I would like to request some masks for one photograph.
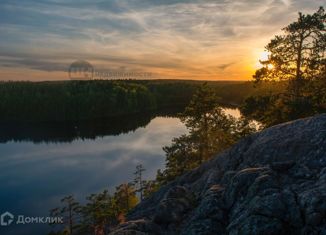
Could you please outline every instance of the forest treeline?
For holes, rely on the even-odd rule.
[[[111,117],[148,112],[159,112],[164,109],[184,108],[189,102],[192,96],[198,87],[204,83],[200,81],[157,80],[125,80],[113,81],[95,80],[93,81],[71,81],[49,82],[0,82],[0,121],[13,122],[68,121],[77,121]],[[244,99],[250,95],[275,91],[278,89],[279,85],[275,83],[271,83],[260,87],[257,91],[250,82],[207,82],[208,86],[212,88],[220,98],[220,102],[225,105],[238,105],[242,103]]]
[[[110,117],[130,113],[134,113],[153,110],[156,108],[156,103],[152,93],[144,86],[132,83],[119,82],[91,81],[69,81],[65,82],[40,82],[36,83],[30,82],[4,82],[0,83],[0,120],[5,121],[67,121],[91,119],[105,117]]]

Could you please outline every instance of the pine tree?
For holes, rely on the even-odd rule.
[[[61,199],[61,203],[63,204],[63,207],[61,207],[55,208],[50,211],[50,215],[53,217],[63,217],[64,225],[68,226],[68,230],[70,235],[74,234],[74,229],[79,226],[78,225],[79,220],[81,211],[81,207],[79,203],[76,201],[72,195],[70,195]]]
[[[136,171],[134,173],[135,178],[134,179],[134,183],[136,192],[138,192],[140,196],[139,197],[141,202],[144,198],[144,193],[146,181],[143,180],[143,173],[145,170],[145,168],[143,168],[142,164],[140,164],[136,166]]]

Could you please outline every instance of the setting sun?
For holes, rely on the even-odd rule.
[[[259,60],[264,61],[268,60],[269,58],[270,53],[266,51],[262,52],[261,52]]]
[[[259,68],[265,67],[259,62],[263,61],[267,61],[269,59],[270,53],[271,52],[265,51],[262,52],[261,53],[260,51],[259,56],[255,57],[259,59],[257,60],[254,68],[257,69],[261,69]],[[267,67],[268,69],[272,69],[275,67],[271,64],[268,64]]]

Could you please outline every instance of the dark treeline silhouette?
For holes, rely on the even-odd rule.
[[[189,102],[196,89],[204,83],[200,81],[156,80],[126,80],[112,81],[96,80],[94,81],[72,81],[50,82],[0,82],[0,122],[22,122],[77,121],[113,117],[148,112],[159,112],[164,109],[184,108]],[[208,82],[220,98],[220,102],[226,105],[239,105],[247,96],[252,95],[256,91],[251,83],[247,82]],[[268,88],[269,89],[274,86],[266,85],[257,92],[261,92]]]
[[[10,122],[0,123],[0,143],[5,143],[11,141],[30,141],[34,143],[39,143],[44,142],[48,143],[71,142],[78,139],[94,139],[98,137],[117,135],[134,131],[140,127],[145,127],[150,122],[152,118],[156,116],[156,113],[145,113],[143,114],[124,115],[117,117],[113,117],[102,119],[97,119],[78,121],[42,122],[34,122],[30,123],[22,122]]]
[[[44,122],[46,121],[36,122],[0,122],[0,143],[6,143],[10,141],[29,141],[35,143],[54,143],[71,142],[75,140],[96,139],[97,137],[112,136],[129,133],[129,132],[134,131],[139,128],[147,126],[152,119],[159,116],[162,117],[176,117],[178,113],[183,111],[183,106],[175,106],[177,107],[165,108],[155,111],[140,113],[129,115],[124,115],[86,120],[74,121],[52,121]]]
[[[156,103],[152,93],[144,86],[133,83],[121,82],[93,81],[69,81],[65,82],[41,82],[37,83],[29,82],[4,82],[0,83],[0,92],[1,96],[0,103],[0,121],[73,121],[109,117],[127,114],[149,111],[156,109]]]

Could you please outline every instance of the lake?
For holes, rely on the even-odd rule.
[[[131,181],[137,164],[142,164],[145,168],[144,179],[154,179],[158,169],[164,168],[165,157],[162,147],[170,144],[172,139],[186,133],[186,128],[177,117],[163,117],[152,115],[139,116],[120,118],[115,120],[95,121],[91,123],[72,123],[63,125],[58,123],[52,125],[40,124],[36,126],[14,126],[8,125],[0,127],[0,181],[1,185],[0,200],[0,213],[7,211],[15,215],[20,215],[36,217],[49,215],[49,210],[59,205],[62,197],[68,195],[74,195],[81,202],[88,194],[100,192],[105,189],[112,190],[117,185]],[[33,224],[26,225],[13,223],[9,226],[0,228],[0,234],[10,235],[31,234],[46,234],[51,228],[47,225]],[[226,109],[226,112],[234,116],[240,116],[239,111],[235,109]]]

